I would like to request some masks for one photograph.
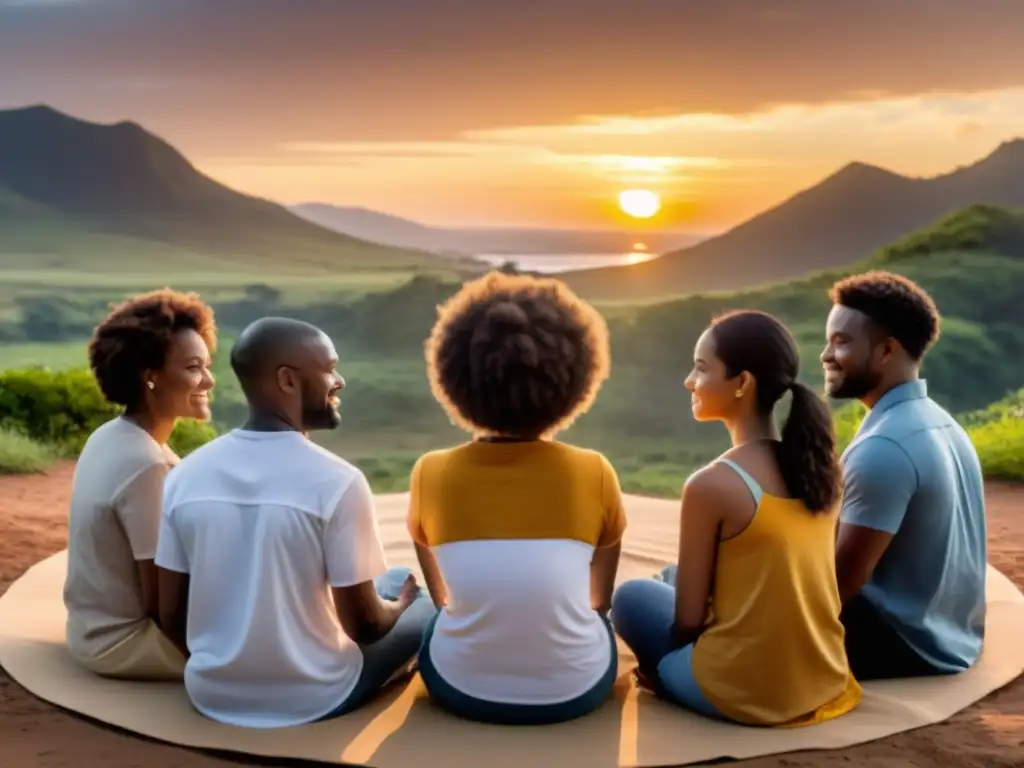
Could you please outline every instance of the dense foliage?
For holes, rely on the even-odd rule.
[[[84,369],[69,369],[57,372],[42,368],[0,370],[0,428],[52,448],[57,454],[72,456],[80,452],[88,437],[97,427],[119,414],[121,410],[104,400],[91,373]],[[212,426],[184,419],[177,425],[169,445],[180,455],[185,455],[214,436],[216,432]]]
[[[814,388],[823,382],[818,356],[823,345],[829,286],[840,274],[880,266],[909,275],[933,295],[943,315],[941,337],[923,366],[931,394],[955,413],[972,413],[1020,388],[1024,377],[1019,360],[1024,359],[1024,214],[988,206],[974,206],[944,218],[929,229],[908,236],[843,272],[813,274],[796,281],[730,294],[705,295],[646,305],[602,305],[612,336],[612,374],[591,410],[566,433],[563,439],[604,450],[636,490],[674,493],[688,472],[726,446],[727,437],[719,425],[694,424],[684,383],[697,337],[716,313],[732,308],[751,307],[774,313],[792,329],[801,347],[803,379]],[[215,369],[217,384],[214,415],[220,429],[239,423],[246,413],[241,394],[226,362],[232,334],[256,317],[270,313],[304,318],[324,328],[336,342],[347,387],[343,393],[342,430],[320,437],[328,447],[366,466],[384,486],[405,472],[421,451],[462,439],[430,395],[422,349],[440,305],[459,288],[457,284],[421,274],[390,290],[340,296],[335,300],[300,301],[269,285],[251,284],[215,304],[222,337]],[[93,390],[87,372],[20,372],[5,373],[0,380],[0,424],[22,412],[31,436],[75,447],[95,424],[114,413]],[[116,296],[53,291],[21,295],[16,313],[0,316],[0,339],[35,341],[44,349],[72,346],[75,366],[84,365],[85,338]],[[1020,417],[1010,414],[985,426],[978,439],[1010,443]],[[836,423],[842,445],[850,439],[858,421],[858,406],[838,404]],[[33,394],[33,387],[46,380],[69,391]],[[182,425],[181,434],[208,435],[209,427]],[[1006,466],[1003,458],[989,467]]]

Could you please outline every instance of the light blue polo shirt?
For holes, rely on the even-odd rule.
[[[936,668],[953,673],[970,667],[981,653],[986,612],[985,589],[987,558],[987,534],[982,473],[977,453],[965,431],[948,412],[927,396],[926,381],[918,380],[899,385],[885,394],[870,412],[842,457],[845,483],[840,521],[895,535],[861,592],[909,645]]]

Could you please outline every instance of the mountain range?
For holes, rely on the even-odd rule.
[[[104,125],[86,122],[43,105],[0,112],[0,268],[30,270],[41,267],[127,273],[150,261],[186,270],[216,269],[229,274],[282,269],[289,262],[306,274],[337,271],[427,268],[465,275],[480,273],[484,266],[456,256],[466,252],[556,253],[570,250],[600,252],[601,242],[625,251],[632,245],[629,233],[529,229],[439,229],[371,211],[304,205],[296,212],[273,202],[237,192],[200,173],[178,150],[132,121]],[[639,300],[742,288],[850,265],[885,245],[957,209],[974,204],[1024,207],[1024,140],[1007,141],[976,163],[930,178],[911,178],[857,161],[725,233],[638,264],[562,273],[562,279],[586,298],[600,300]],[[659,241],[644,235],[649,251],[660,252]],[[664,238],[687,237],[663,232]]]
[[[1024,140],[1017,139],[1000,144],[992,153],[973,164],[930,178],[912,178],[859,162],[850,163],[826,179],[720,235],[637,265],[582,270],[564,274],[565,282],[590,299],[642,299],[728,290],[791,279],[811,272],[847,266],[908,233],[928,225],[951,212],[976,203],[1012,207],[1024,206]]]
[[[164,259],[206,257],[213,264],[233,268],[281,265],[289,261],[307,268],[408,268],[412,266],[451,266],[452,261],[418,250],[382,246],[317,226],[276,203],[237,192],[200,173],[178,150],[132,121],[104,124],[86,122],[46,106],[0,111],[0,260],[0,266],[20,266],[26,255],[48,259],[47,265],[88,268],[95,251],[118,247],[141,258],[149,252]]]
[[[643,232],[620,230],[520,227],[435,227],[386,213],[359,207],[345,207],[313,202],[290,206],[293,212],[323,227],[373,242],[400,247],[454,253],[469,256],[480,254],[503,254],[516,255],[539,254],[621,254],[633,250],[635,244],[641,243],[646,251],[657,253],[689,246],[701,240],[702,236],[678,232]]]

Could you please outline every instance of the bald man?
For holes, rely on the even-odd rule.
[[[242,331],[231,353],[231,363],[250,408],[246,424],[212,441],[183,459],[166,481],[156,562],[159,572],[161,626],[188,657],[183,679],[195,708],[213,720],[242,727],[265,728],[292,726],[346,714],[369,700],[391,677],[408,670],[418,651],[424,629],[437,610],[407,569],[388,569],[374,514],[373,498],[367,480],[357,468],[308,440],[305,432],[337,428],[340,423],[338,396],[345,384],[336,371],[338,360],[332,341],[317,327],[286,318],[263,318]]]

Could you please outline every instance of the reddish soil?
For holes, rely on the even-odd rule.
[[[942,723],[858,747],[830,752],[790,754],[735,763],[743,768],[829,768],[865,766],[880,768],[1019,768],[1024,764],[1024,677]],[[265,765],[273,763],[228,760],[195,751],[164,745],[98,725],[36,699],[0,671],[0,763],[21,768],[52,768],[93,764],[113,768],[210,768],[234,765]],[[66,546],[66,511],[74,465],[65,463],[42,475],[0,478],[0,594],[31,565]],[[990,530],[990,562],[1024,588],[1024,486],[989,484],[988,507]]]

